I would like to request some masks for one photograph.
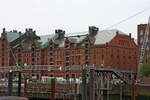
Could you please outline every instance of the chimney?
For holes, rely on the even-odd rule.
[[[17,33],[17,30],[13,30],[13,33]]]
[[[66,32],[61,29],[56,29],[55,32],[55,34],[58,34],[58,39],[63,38],[64,38],[65,33]]]
[[[116,35],[119,35],[119,31],[116,31]]]
[[[19,32],[19,38],[21,36],[21,32]]]
[[[57,34],[66,34],[64,33],[66,32],[61,29],[56,29],[55,32]]]
[[[4,27],[3,29],[3,33],[7,32],[6,31]]]
[[[35,32],[37,31],[33,31],[33,34],[37,33]]]
[[[100,29],[94,26],[89,26],[89,35],[91,36],[95,36],[98,32],[99,30]]]
[[[129,37],[131,38],[131,33],[129,33]]]
[[[134,41],[134,38],[132,38],[130,39]]]
[[[31,28],[29,28],[29,32],[32,32],[34,30]]]
[[[25,32],[28,32],[28,29],[26,27]]]

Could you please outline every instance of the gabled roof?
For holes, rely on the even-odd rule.
[[[23,33],[13,32],[6,32],[7,34],[7,39],[9,43],[15,40],[21,36],[19,35],[23,35]]]
[[[50,35],[46,35],[40,36],[40,40],[37,41],[41,43],[41,46],[39,47],[44,48],[48,46],[50,41],[53,40],[54,40],[58,37],[57,34],[48,34]]]
[[[89,32],[84,32],[80,33],[71,33],[73,34],[69,33],[66,34],[64,39],[62,39],[59,41],[59,45],[57,46],[61,47],[64,47],[65,45],[65,40],[67,39],[72,43],[79,44],[80,43],[87,37],[88,33]],[[56,41],[58,41],[57,39]]]
[[[98,45],[105,44],[108,42],[109,42],[116,36],[116,32],[118,32],[118,34],[126,35],[126,34],[116,29],[111,29],[113,30],[106,30],[98,31],[98,32],[95,36],[91,36],[90,37],[89,32],[85,32],[71,33],[66,33],[64,38],[59,38],[58,34],[53,34],[40,36],[41,39],[37,41],[41,43],[41,48],[46,48],[49,44],[50,41],[52,41],[57,44],[58,44],[58,47],[63,47],[65,46],[65,42],[66,38],[71,42],[77,44],[79,44],[83,42],[88,35],[90,39],[90,41],[93,41],[94,45]]]
[[[37,41],[42,43],[41,44],[41,45],[45,44],[48,40],[48,39],[53,37],[53,34],[49,34],[51,35],[44,35],[40,36],[40,40]]]
[[[66,38],[70,39],[68,40],[71,41],[75,43],[79,43],[85,38],[88,33],[89,32],[84,32],[80,33],[69,33],[65,34],[65,37],[60,39],[57,38],[59,37],[58,34],[53,34],[40,36],[41,39],[37,42],[41,42],[41,48],[46,48],[48,46],[50,41],[52,41],[57,44],[58,44],[58,47],[64,47],[65,42]]]
[[[134,41],[136,44],[137,46],[138,44],[138,40],[136,39],[134,39]]]
[[[102,44],[106,44],[106,43],[111,41],[116,35],[116,31],[117,32],[120,34],[126,35],[126,34],[116,29],[111,29],[113,30],[106,30],[98,31],[98,32],[95,36],[95,43],[93,44],[97,45]]]

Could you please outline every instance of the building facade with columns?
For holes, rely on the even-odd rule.
[[[41,36],[37,36],[35,31],[31,29],[26,29],[24,33],[20,32],[15,31],[17,30],[11,31],[6,31],[4,28],[1,35],[0,42],[0,67],[14,66],[17,62],[21,67],[25,64],[26,64],[30,67],[34,66],[35,65],[46,66],[44,65],[51,66],[60,66],[60,68],[66,67],[87,66],[93,66],[98,67],[102,66],[105,68],[115,69],[119,70],[130,71],[135,71],[137,70],[138,62],[138,47],[131,36],[131,34],[128,35],[120,31],[115,29],[109,30],[98,30],[100,29],[94,26],[90,26],[88,31],[86,32],[72,33],[64,33],[66,32],[60,29],[56,30],[55,29],[55,34],[45,35]],[[42,76],[40,75],[49,76],[56,76],[73,77],[77,77],[81,75],[82,74],[74,71],[65,72],[61,70],[56,71],[58,72],[46,71],[48,72],[32,72],[31,71],[30,76],[36,76],[34,75]]]

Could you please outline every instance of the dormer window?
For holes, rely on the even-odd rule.
[[[18,52],[21,52],[21,50],[22,49],[18,48]]]
[[[88,39],[86,39],[85,42],[88,42]]]
[[[54,48],[50,47],[50,51],[51,50]]]
[[[69,45],[66,45],[65,48],[69,48]]]
[[[32,47],[32,51],[36,50],[34,49],[36,48]]]
[[[50,42],[50,46],[51,45],[54,43]]]

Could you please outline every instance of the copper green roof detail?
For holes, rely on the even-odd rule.
[[[7,39],[9,43],[15,40],[21,36],[19,35],[23,35],[23,33],[11,32],[6,32],[7,34]]]

